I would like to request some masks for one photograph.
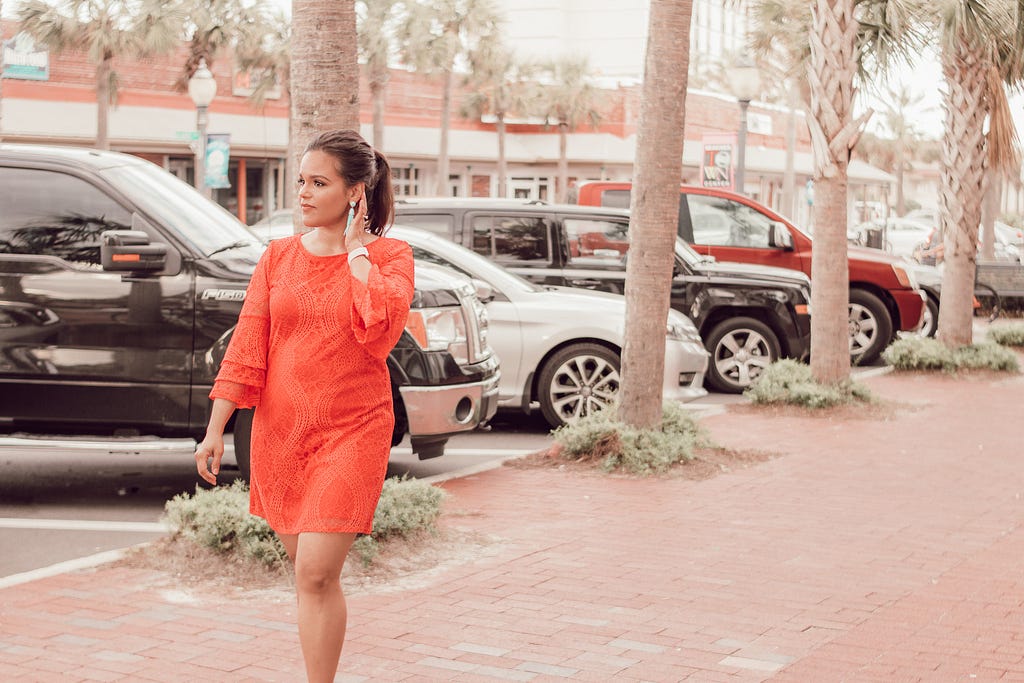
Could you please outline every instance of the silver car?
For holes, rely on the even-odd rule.
[[[513,274],[480,255],[435,234],[416,228],[394,226],[387,235],[410,243],[416,259],[445,265],[475,280],[486,305],[489,321],[489,343],[500,359],[499,408],[529,410],[537,404],[550,426],[557,427],[614,403],[619,391],[621,352],[624,341],[625,298],[620,295],[573,288],[539,286]],[[688,401],[708,394],[702,386],[709,356],[692,321],[677,310],[668,311],[663,392],[665,400]]]

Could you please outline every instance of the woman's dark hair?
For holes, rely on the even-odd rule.
[[[366,228],[375,235],[382,235],[393,220],[394,210],[394,197],[389,163],[382,153],[376,150],[355,130],[330,130],[317,135],[307,146],[304,153],[320,150],[336,159],[336,170],[349,186],[361,182],[365,185],[367,203],[366,212],[367,219]]]

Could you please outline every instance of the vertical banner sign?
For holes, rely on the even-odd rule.
[[[2,46],[2,77],[10,79],[38,80],[45,81],[49,79],[49,52],[45,48],[36,45],[32,38],[22,31],[6,41],[0,42]]]
[[[702,139],[703,145],[703,152],[701,166],[702,187],[724,188],[732,190],[734,186],[734,169],[733,162],[736,143],[736,136],[731,134],[705,134]]]
[[[230,188],[228,176],[230,153],[230,134],[208,134],[207,138],[205,168],[205,176],[206,186],[213,189],[219,189]]]

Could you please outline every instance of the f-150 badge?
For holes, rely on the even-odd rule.
[[[244,301],[246,294],[246,290],[228,289],[207,289],[202,291],[201,300],[232,301]]]

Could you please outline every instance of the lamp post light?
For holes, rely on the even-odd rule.
[[[188,92],[197,109],[197,117],[198,141],[195,164],[195,186],[206,197],[210,197],[210,189],[206,186],[205,171],[207,136],[206,132],[208,120],[207,113],[208,107],[216,95],[217,86],[214,77],[206,65],[205,58],[201,58],[197,69],[188,82]]]
[[[750,103],[760,92],[760,75],[758,69],[745,53],[733,66],[728,69],[728,78],[733,93],[736,97],[740,106],[740,124],[737,141],[737,157],[735,179],[735,191],[741,194],[745,194],[745,161],[747,126],[747,111]]]

